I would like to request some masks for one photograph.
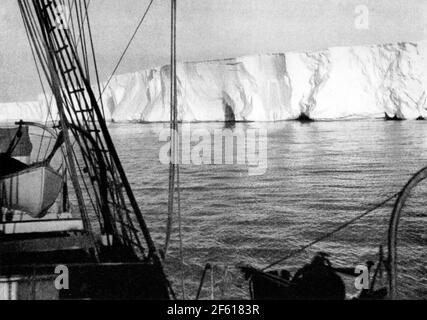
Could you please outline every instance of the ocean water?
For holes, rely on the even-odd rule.
[[[181,279],[183,279],[187,299],[195,297],[204,266],[209,262],[213,267],[213,273],[209,272],[202,293],[202,298],[249,298],[248,286],[236,266],[243,263],[262,268],[336,228],[399,191],[413,174],[427,165],[427,124],[422,121],[389,122],[378,120],[347,121],[317,122],[304,124],[296,122],[264,123],[239,123],[233,130],[240,132],[267,132],[267,146],[258,142],[256,146],[266,155],[267,167],[263,175],[250,175],[248,166],[243,164],[227,164],[207,165],[187,164],[181,166],[181,195],[183,267],[180,262],[178,219],[175,214],[172,237],[165,264],[166,270],[178,296],[182,295]],[[110,130],[153,237],[159,248],[163,248],[166,234],[168,186],[168,166],[161,163],[159,155],[166,142],[159,141],[160,133],[168,128],[168,124],[111,124]],[[309,261],[317,251],[327,252],[334,266],[354,266],[377,260],[380,245],[387,246],[387,232],[393,201],[384,207],[302,254],[282,263],[278,267],[295,271]],[[427,181],[416,188],[404,210],[399,232],[399,294],[401,298],[427,298]],[[208,132],[212,135],[225,127],[220,123],[191,124],[191,132]],[[347,291],[355,292],[353,279],[346,279]],[[199,143],[193,142],[192,149]]]

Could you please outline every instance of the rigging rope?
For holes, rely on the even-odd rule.
[[[263,272],[291,258],[303,252],[317,244],[329,238],[339,232],[345,229],[359,220],[363,218],[373,212],[379,209],[392,200],[400,195],[400,191],[385,200],[374,207],[368,210],[356,217],[344,224],[334,230],[302,247],[286,256],[262,269]]]
[[[177,204],[178,226],[180,264],[182,299],[186,299],[185,285],[184,258],[182,226],[181,203],[180,176],[179,156],[178,155],[180,142],[178,132],[179,128],[178,123],[178,116],[177,107],[178,103],[177,98],[176,56],[176,0],[172,0],[171,9],[171,45],[170,92],[170,116],[171,158],[169,170],[169,187],[168,210],[168,217],[164,251],[165,258],[166,257],[172,232],[175,194],[177,194]]]
[[[181,280],[182,292],[183,300],[187,299],[186,298],[185,285],[185,275],[184,268],[185,264],[184,259],[183,240],[182,225],[181,204],[181,200],[180,179],[180,169],[178,165],[177,172],[177,192],[178,200],[177,198],[178,206],[178,224],[180,252],[181,274]]]
[[[32,20],[30,23],[30,19],[34,18],[29,11],[28,7],[24,8],[24,5],[18,2],[20,8],[20,12],[24,23],[24,27],[31,51],[32,56],[37,72],[39,80],[46,102],[46,106],[48,110],[45,121],[45,127],[50,117],[52,121],[55,121],[51,111],[51,105],[48,99],[45,87],[42,78],[40,69],[38,65],[36,54],[42,62],[43,58],[46,59],[40,51],[42,46],[40,38],[40,34],[36,32],[34,33],[31,32],[30,25],[34,23]],[[45,129],[42,135],[37,154],[36,160],[39,161],[42,146],[45,135]],[[49,143],[45,151],[45,158],[50,147],[52,140],[49,140]],[[41,63],[42,68],[45,71],[43,64]],[[26,13],[28,17],[24,14],[26,9]],[[47,82],[50,82],[49,78]]]
[[[79,31],[79,35],[78,42],[76,38],[76,33],[75,31],[73,15],[71,13],[70,15],[70,20],[71,24],[72,36],[74,42],[74,46],[77,48],[82,40],[82,35],[81,30],[77,30]],[[86,5],[86,10],[85,15],[83,19],[83,24],[85,24],[87,19],[88,19],[88,10],[90,6],[91,2],[91,0],[89,0]],[[69,13],[73,12],[73,10],[76,0],[73,0],[73,3],[70,5],[69,3],[68,6],[70,9]],[[67,0],[69,1],[71,0]]]
[[[150,0],[150,2],[136,28],[124,51],[120,57],[118,62],[113,70],[113,71],[102,91],[99,98],[100,100],[112,79],[122,62],[127,52],[136,36],[150,9],[154,1],[155,0]]]
[[[95,70],[95,74],[97,83],[97,87],[99,94],[99,96],[102,97],[100,82],[99,74],[94,45],[90,21],[88,13],[88,9],[90,4],[90,0],[87,2],[84,0],[85,8],[86,11],[85,20],[87,20],[88,31],[91,48],[91,52],[92,52],[94,66]],[[102,112],[103,117],[105,118],[105,107],[102,98],[100,100],[100,101]]]

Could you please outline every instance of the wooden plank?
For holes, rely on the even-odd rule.
[[[50,220],[32,221],[16,222],[6,223],[0,224],[0,233],[7,235],[43,233],[56,232],[79,231],[84,231],[83,223],[81,219],[71,219],[67,220]]]
[[[79,235],[81,236],[76,236],[53,238],[47,238],[28,240],[12,241],[0,243],[0,252],[4,253],[33,252],[53,252],[57,251],[80,250],[84,250],[88,249],[93,248],[92,242],[91,238],[87,235]]]

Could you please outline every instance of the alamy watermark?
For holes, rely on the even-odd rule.
[[[370,289],[370,271],[367,265],[360,265],[355,268],[355,274],[358,275],[355,279],[354,284],[356,289],[359,290],[366,290]]]
[[[358,30],[368,30],[370,27],[370,11],[367,5],[359,5],[355,7],[355,16],[356,14],[355,23],[355,28]]]
[[[65,290],[69,290],[70,287],[69,282],[69,270],[67,266],[63,265],[58,265],[55,269],[55,274],[59,275],[55,279],[54,283],[55,287],[58,291]]]
[[[192,124],[182,124],[179,131],[173,132],[168,128],[163,129],[160,133],[159,141],[166,143],[160,148],[159,158],[161,163],[168,166],[170,163],[184,165],[241,165],[247,167],[249,176],[258,176],[267,173],[268,162],[267,158],[268,138],[267,128],[251,128],[217,129],[211,130],[199,128],[192,128]],[[174,140],[174,145],[178,148],[171,148],[171,141]]]

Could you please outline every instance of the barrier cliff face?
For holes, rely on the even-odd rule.
[[[424,78],[424,60],[418,49],[418,45],[413,43],[394,44],[357,47],[340,47],[314,52],[294,52],[253,56],[232,59],[198,62],[182,63],[178,65],[178,105],[179,119],[185,121],[228,121],[232,119],[239,121],[276,121],[296,119],[303,115],[314,120],[364,118],[381,118],[386,115],[391,118],[414,119],[427,117],[427,84]],[[169,65],[138,72],[115,76],[106,89],[103,97],[106,119],[121,122],[133,121],[150,122],[169,121],[170,103],[170,84]],[[0,121],[23,118],[27,120],[45,120],[49,103],[40,97],[39,103],[17,104],[16,110],[9,105],[6,109],[1,105]],[[54,105],[51,113],[55,113]]]

